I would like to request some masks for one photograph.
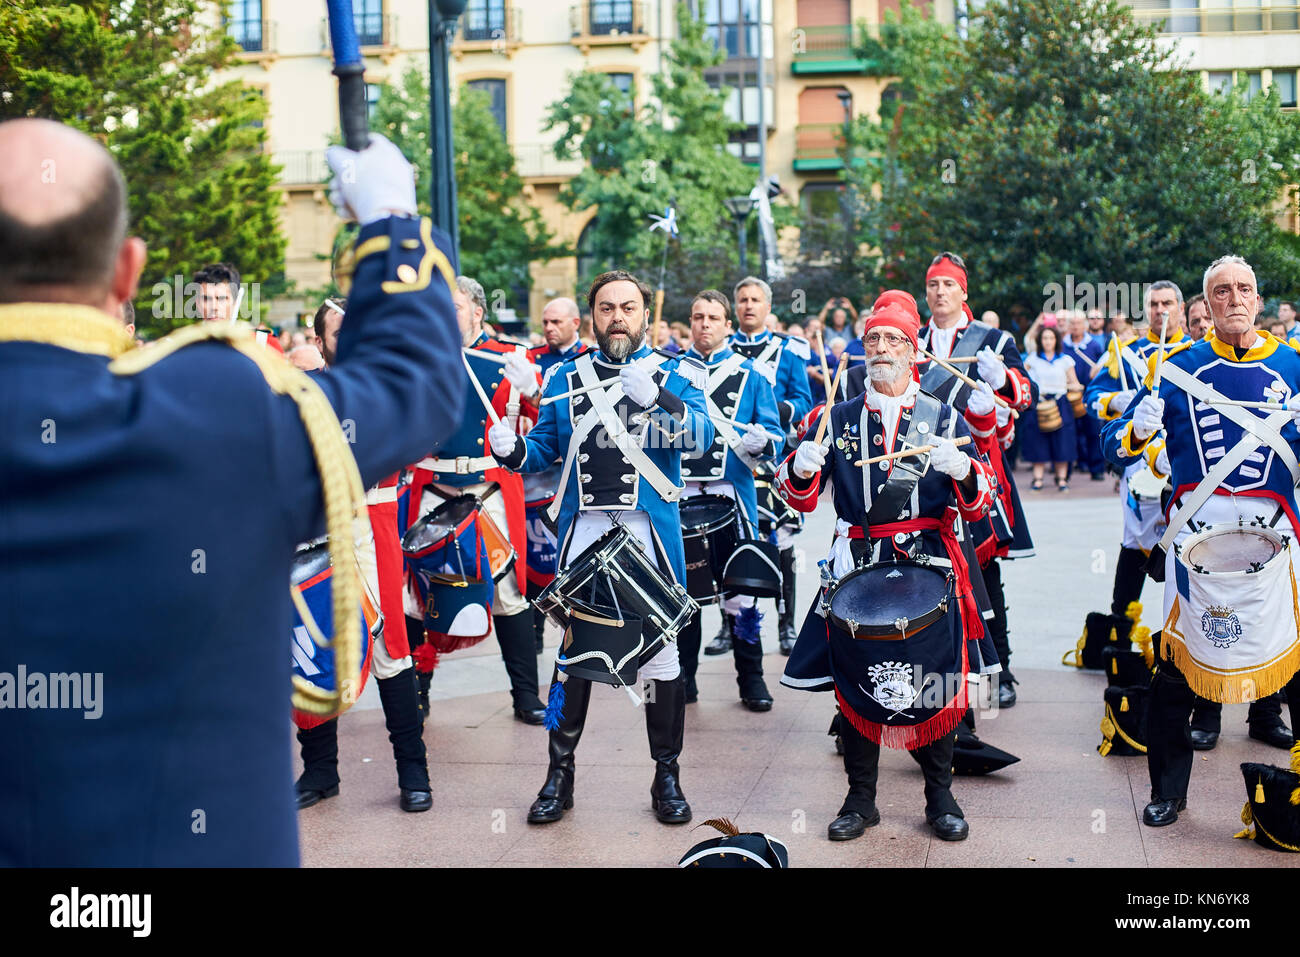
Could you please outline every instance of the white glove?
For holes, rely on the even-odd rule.
[[[985,347],[976,354],[978,374],[984,380],[995,390],[1001,389],[1006,383],[1007,379],[1006,368],[1000,356],[987,347]]]
[[[1110,399],[1106,410],[1098,409],[1099,414],[1104,411],[1112,415],[1122,414],[1136,396],[1136,390],[1124,390],[1114,394]]]
[[[752,455],[757,455],[764,451],[771,439],[767,432],[760,426],[756,424],[746,424],[744,433],[741,438],[742,446],[746,452]]]
[[[1148,393],[1139,403],[1133,412],[1132,421],[1132,432],[1134,437],[1140,441],[1145,440],[1159,431],[1163,423],[1164,401]]]
[[[1289,399],[1285,406],[1292,412],[1292,421],[1300,428],[1300,394]]]
[[[976,415],[986,415],[997,407],[992,387],[986,382],[981,382],[978,389],[973,390],[968,400],[967,411]]]
[[[326,160],[334,174],[330,190],[330,200],[342,218],[365,225],[395,214],[414,216],[417,210],[413,167],[392,142],[379,133],[371,132],[369,145],[359,153],[337,145],[326,148]]]
[[[1155,458],[1155,467],[1158,472],[1163,475],[1168,476],[1171,470],[1166,448],[1162,448]]]
[[[769,362],[762,360],[754,360],[752,364],[754,370],[766,379],[770,385],[775,386],[777,372],[776,367]],[[829,387],[829,382],[826,386]]]
[[[645,369],[635,364],[629,364],[620,371],[620,381],[624,394],[636,404],[643,408],[649,408],[656,403],[659,387]]]
[[[536,394],[539,388],[533,366],[528,360],[518,354],[512,353],[506,357],[504,364],[504,375],[524,398],[530,398]]]
[[[802,479],[808,479],[820,473],[825,465],[827,450],[819,443],[812,441],[804,441],[797,447],[792,466],[795,475]]]
[[[930,465],[937,470],[946,474],[958,481],[964,480],[970,472],[972,466],[970,457],[960,450],[951,440],[939,437],[935,437],[931,442],[935,447],[929,454]]]
[[[514,452],[518,439],[516,434],[507,421],[503,420],[491,426],[488,431],[488,437],[494,457],[508,457]]]
[[[996,421],[999,428],[1005,427],[1009,422],[1011,418],[1011,410],[1009,406],[1003,405],[996,405]]]

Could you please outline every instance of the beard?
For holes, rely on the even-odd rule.
[[[641,347],[644,341],[645,333],[644,323],[634,330],[620,320],[613,320],[603,331],[597,330],[595,334],[600,351],[615,361],[622,361]],[[612,333],[623,332],[627,338],[613,339]]]
[[[895,381],[909,370],[910,362],[900,358],[892,358],[888,359],[873,359],[868,368],[868,374],[871,381],[888,383]]]

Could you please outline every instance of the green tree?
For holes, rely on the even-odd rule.
[[[275,187],[277,171],[265,153],[264,104],[259,94],[236,81],[213,84],[213,72],[231,65],[238,47],[219,24],[226,5],[212,0],[91,0],[81,3],[11,0],[0,6],[0,118],[39,115],[71,124],[104,141],[126,173],[133,230],[150,247],[136,306],[139,327],[154,334],[192,320],[155,309],[151,287],[215,261],[232,261],[250,282],[263,282],[263,305],[271,290],[284,287],[284,239],[279,226],[280,192]]]
[[[756,174],[727,149],[729,134],[739,127],[725,115],[726,92],[712,89],[704,79],[703,71],[725,59],[705,35],[704,25],[680,2],[676,12],[680,35],[665,54],[663,71],[652,77],[653,101],[638,108],[631,96],[617,89],[605,74],[586,71],[572,76],[569,94],[549,106],[546,129],[559,131],[554,154],[561,159],[582,158],[585,167],[561,192],[562,201],[577,212],[595,207],[598,213],[588,229],[586,250],[594,265],[578,281],[583,284],[601,270],[615,265],[630,269],[657,281],[664,246],[663,232],[648,233],[651,214],[661,214],[670,201],[676,204],[681,239],[670,244],[667,316],[677,318],[689,305],[689,295],[709,284],[724,284],[737,265],[733,249],[719,256],[719,237],[734,235],[722,200],[751,190]]]
[[[1172,277],[1189,293],[1197,290],[1204,266],[1229,251],[1245,256],[1255,265],[1265,291],[1300,288],[1300,263],[1296,242],[1274,224],[1274,209],[1287,184],[1300,180],[1300,118],[1281,112],[1275,94],[1247,100],[1240,89],[1226,96],[1204,93],[1197,75],[1179,70],[1179,54],[1159,47],[1156,28],[1136,24],[1128,7],[1112,0],[1081,4],[1066,0],[989,0],[964,40],[909,6],[873,40],[863,30],[858,54],[884,63],[882,70],[896,78],[891,108],[854,126],[854,146],[874,153],[874,161],[853,167],[848,176],[860,206],[859,239],[877,255],[867,266],[878,285],[897,284],[918,292],[932,255],[947,248],[964,254],[972,271],[972,298],[977,303],[1044,305],[1047,283],[1139,283]]]

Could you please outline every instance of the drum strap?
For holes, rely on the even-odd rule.
[[[1291,413],[1284,409],[1263,419],[1244,409],[1225,405],[1216,407],[1217,412],[1245,429],[1244,437],[1204,477],[1190,493],[1182,498],[1182,505],[1169,519],[1168,527],[1158,546],[1165,554],[1183,527],[1216,490],[1225,478],[1262,444],[1268,444],[1288,468],[1293,482],[1300,479],[1300,467],[1288,443],[1280,436],[1279,429],[1291,418]],[[1165,379],[1188,394],[1190,398],[1209,403],[1225,397],[1211,386],[1173,364],[1165,363],[1162,371]]]
[[[867,502],[871,502],[866,518],[866,524],[873,525],[897,521],[910,504],[912,495],[921,477],[927,469],[930,457],[925,455],[895,459],[883,490],[873,498],[870,494],[870,466],[865,467],[863,478]],[[928,439],[939,434],[938,427],[942,405],[935,397],[917,392],[910,425],[903,442],[914,447],[926,444]],[[865,444],[870,416],[864,399],[860,428]]]
[[[711,372],[704,392],[708,414],[718,432],[733,454],[751,471],[761,460],[752,457],[744,450],[741,437],[734,427],[734,419],[728,419],[713,399],[713,392],[728,380],[745,362],[745,357],[736,352],[731,357],[719,363]],[[739,383],[742,396],[748,374],[747,370]]]
[[[582,444],[597,425],[603,425],[611,439],[644,480],[667,502],[677,501],[685,487],[674,484],[631,437],[619,418],[614,406],[623,396],[620,382],[616,378],[608,389],[595,388],[588,393],[592,407],[576,424],[570,439],[556,497],[548,512],[553,521],[557,520],[571,471]],[[583,386],[588,388],[599,384],[589,352],[578,357],[575,367]],[[645,367],[650,371],[659,367],[665,359],[655,356]]]

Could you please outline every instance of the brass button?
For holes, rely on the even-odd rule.
[[[420,241],[413,238],[409,238],[402,240],[400,244],[401,248],[409,250],[415,250],[420,248]]]
[[[416,280],[418,275],[416,269],[410,265],[403,263],[397,267],[396,273],[399,280],[405,283],[412,283]]]
[[[479,437],[476,441],[479,446],[483,446],[483,438]]]

